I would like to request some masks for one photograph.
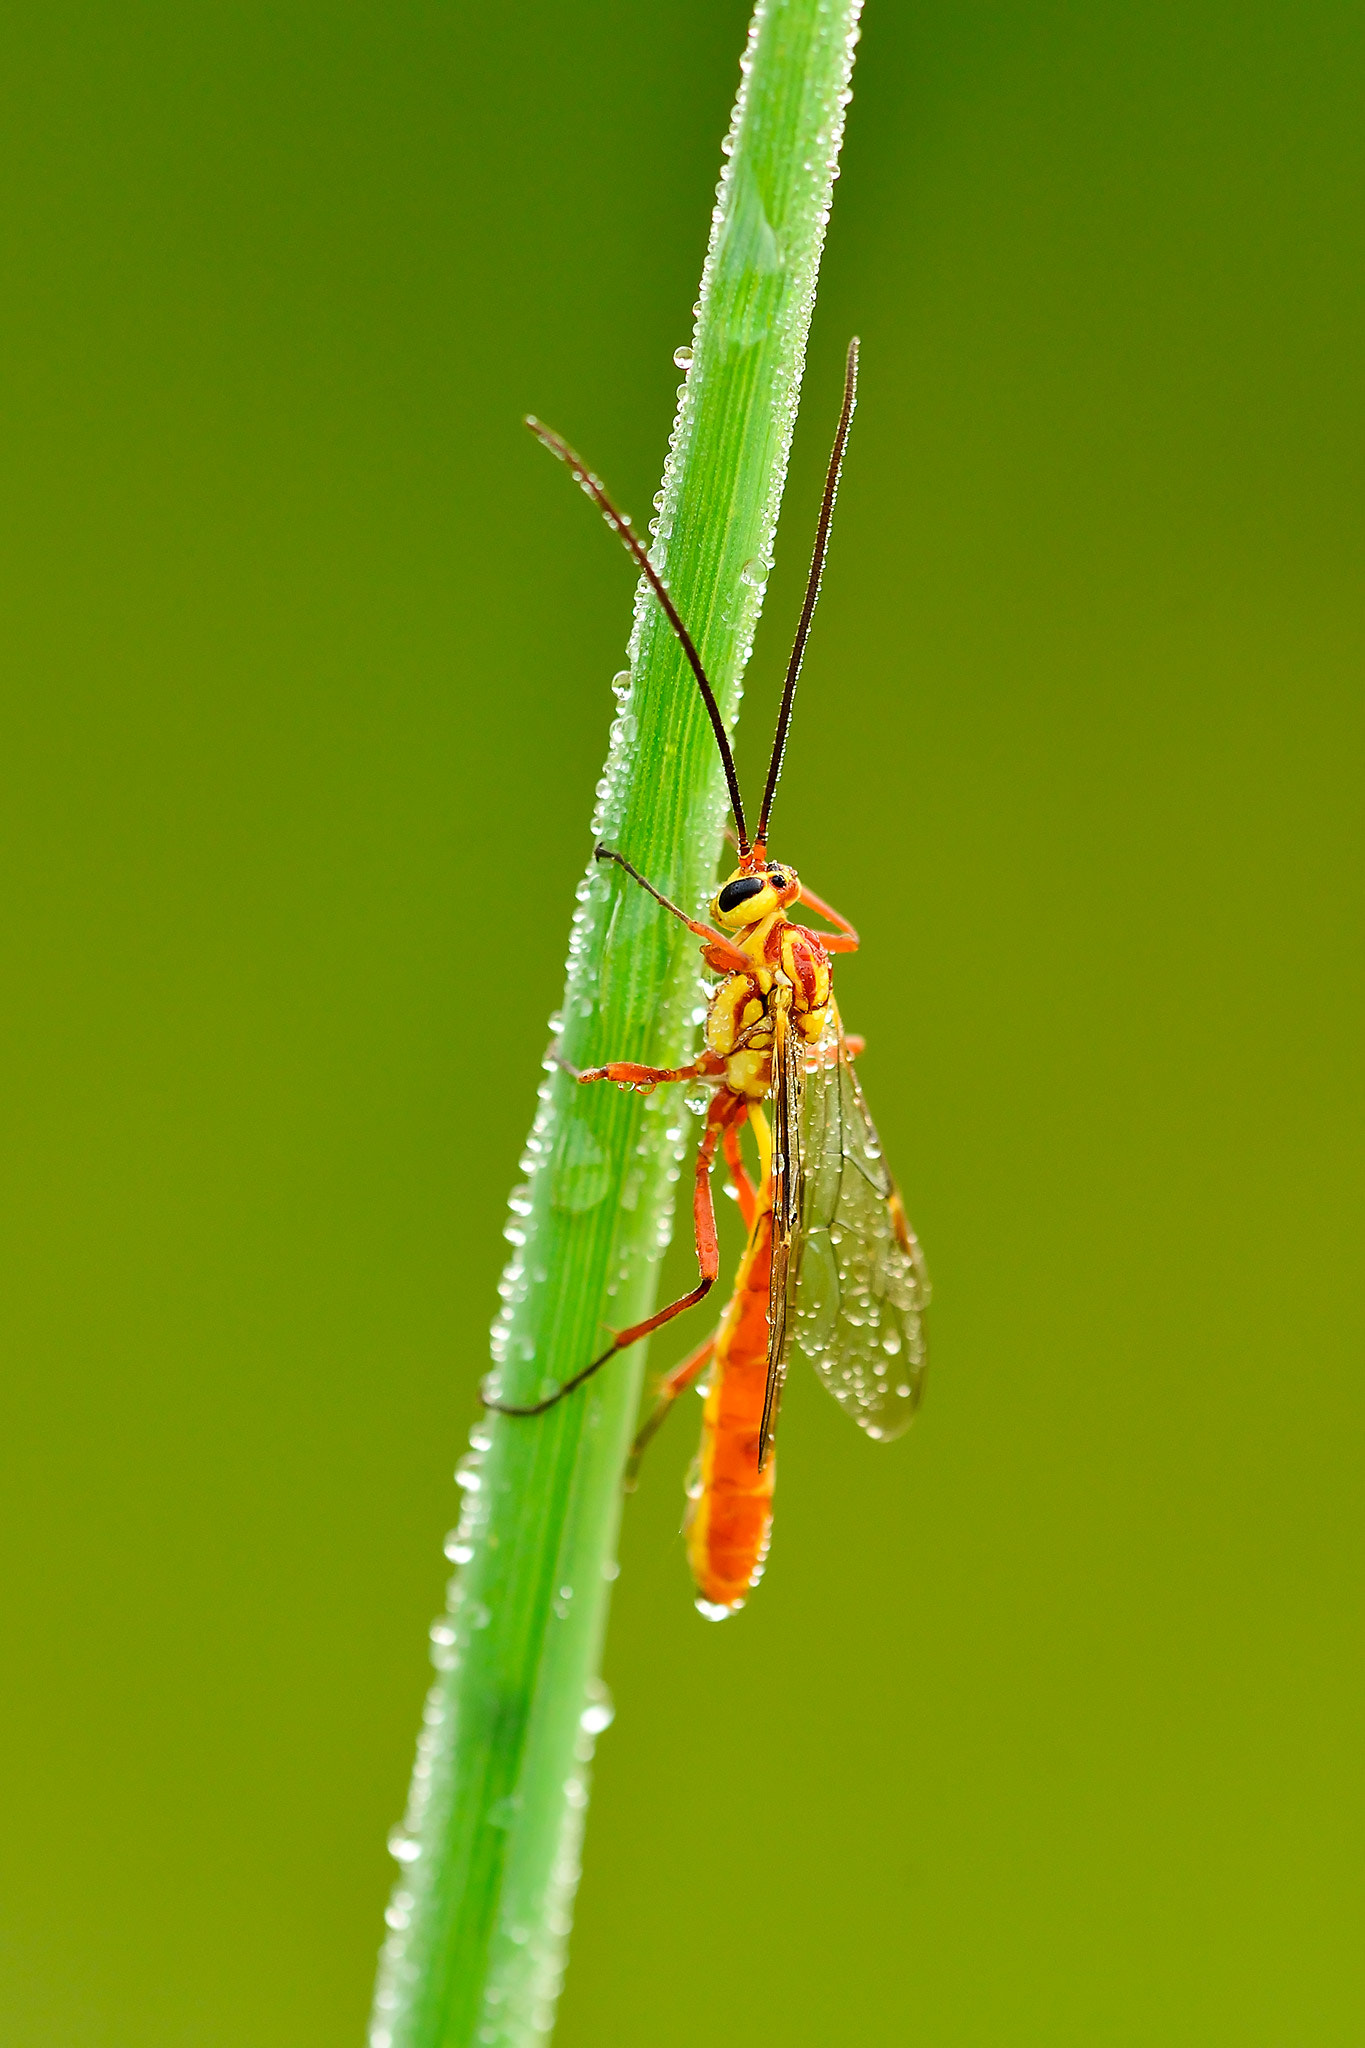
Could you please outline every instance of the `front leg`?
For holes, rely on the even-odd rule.
[[[692,918],[657,889],[620,853],[599,843],[595,849],[595,859],[616,864],[673,916],[677,918],[695,935],[703,940],[703,958],[718,973],[744,972],[752,966],[750,959],[729,937]]]

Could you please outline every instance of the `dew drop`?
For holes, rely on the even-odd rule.
[[[586,1733],[598,1735],[611,1725],[616,1713],[610,1691],[601,1679],[590,1680],[587,1690],[588,1702],[580,1716],[580,1726]]]

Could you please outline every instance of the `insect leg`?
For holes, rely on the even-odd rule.
[[[606,1079],[620,1085],[646,1089],[658,1084],[713,1077],[723,1072],[725,1063],[715,1055],[708,1052],[692,1063],[676,1068],[657,1068],[631,1062],[612,1062],[597,1068],[578,1070],[565,1066],[577,1081],[584,1084]]]
[[[706,1297],[719,1272],[719,1250],[710,1177],[718,1142],[725,1127],[746,1112],[746,1101],[722,1087],[712,1098],[697,1155],[694,1190],[694,1227],[699,1269],[697,1286],[651,1316],[617,1333],[610,1346],[544,1400],[526,1405],[505,1403],[481,1394],[484,1406],[497,1412],[520,1417],[531,1417],[545,1412],[583,1384],[614,1357]]]
[[[851,923],[803,884],[800,891],[800,902],[837,927],[834,934],[818,933],[818,938],[828,953],[850,953],[858,950],[860,942],[858,933]]]
[[[718,1336],[714,1334],[662,1379],[655,1404],[635,1438],[627,1464],[624,1481],[627,1490],[633,1490],[642,1454],[663,1423],[679,1395],[694,1382],[714,1354]],[[725,1161],[738,1195],[741,1214],[746,1230],[751,1230],[758,1205],[758,1192],[749,1175],[740,1147],[740,1118],[725,1124],[722,1142]]]
[[[701,922],[688,917],[686,913],[658,890],[621,854],[599,843],[595,849],[595,859],[613,863],[619,866],[663,907],[687,926],[689,930],[705,941],[704,950],[708,963],[719,972],[748,971],[753,964],[749,957],[730,939]]]
[[[624,1484],[627,1491],[633,1491],[643,1453],[665,1420],[678,1396],[698,1377],[713,1355],[717,1339],[714,1332],[703,1344],[662,1379],[654,1406],[634,1439],[625,1469]]]

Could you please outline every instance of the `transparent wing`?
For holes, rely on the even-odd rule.
[[[923,1319],[930,1289],[919,1245],[907,1222],[845,1045],[834,1005],[825,1034],[807,1062],[801,1118],[801,1146],[804,1168],[800,1224],[788,1279],[787,1346],[803,1352],[838,1403],[874,1439],[898,1437],[911,1423],[921,1398],[926,1361]]]
[[[803,1170],[802,1106],[805,1062],[790,1021],[790,992],[779,984],[773,991],[770,1009],[774,1030],[772,1068],[772,1206],[768,1372],[760,1433],[759,1462],[762,1467],[774,1432],[786,1370],[788,1305],[791,1298],[791,1254],[801,1229]]]

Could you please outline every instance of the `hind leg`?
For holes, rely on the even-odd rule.
[[[665,1421],[679,1395],[697,1379],[713,1356],[717,1339],[715,1333],[662,1379],[654,1406],[635,1437],[625,1468],[624,1484],[627,1491],[634,1489],[640,1462],[644,1452]]]

